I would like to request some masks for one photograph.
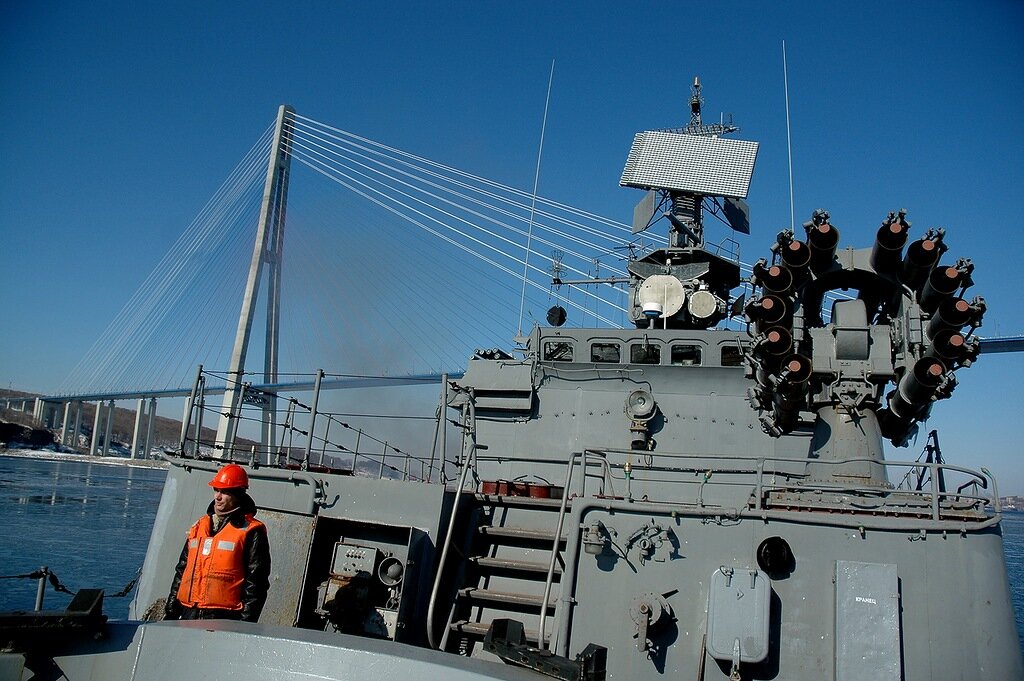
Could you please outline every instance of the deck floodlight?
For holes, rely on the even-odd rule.
[[[636,134],[619,185],[643,189],[660,189],[704,196],[717,196],[742,199],[747,196],[758,147],[758,142],[658,131],[644,131]]]

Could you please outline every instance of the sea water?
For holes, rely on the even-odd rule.
[[[113,619],[126,617],[131,596],[114,598],[109,596],[122,590],[136,575],[142,565],[166,474],[165,470],[112,465],[0,457],[0,541],[0,596],[0,611],[33,608],[37,585],[36,579],[7,578],[47,566],[71,592],[81,588],[104,588],[105,592],[104,611]],[[1005,513],[1002,525],[1009,577],[1018,634],[1024,651],[1024,544],[1024,513]],[[48,587],[43,609],[63,609],[71,598]]]
[[[1003,514],[1002,526],[1004,545],[1004,552],[1006,560],[1012,600],[1014,605],[1017,633],[1021,644],[1021,650],[1024,651],[1024,512],[1008,512]]]
[[[19,609],[30,610],[34,607],[38,581],[14,576],[30,573],[45,565],[72,593],[81,588],[101,588],[105,591],[104,610],[111,618],[126,618],[131,596],[111,598],[134,578],[143,562],[166,474],[165,470],[117,465],[29,459],[0,456],[0,586],[0,611]],[[43,605],[44,610],[63,610],[70,601],[71,596],[54,591],[48,584]]]

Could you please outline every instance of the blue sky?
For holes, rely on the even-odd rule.
[[[634,131],[686,123],[689,84],[697,73],[705,84],[706,118],[732,112],[744,137],[762,143],[750,195],[753,235],[743,243],[745,260],[760,256],[789,219],[781,42],[788,46],[797,222],[820,206],[829,209],[846,245],[866,246],[887,211],[907,207],[915,236],[932,226],[947,226],[951,256],[974,258],[976,288],[990,305],[982,335],[1024,334],[1020,255],[1024,245],[1019,208],[1024,169],[1024,4],[989,0],[976,2],[830,3],[493,3],[156,3],[68,2],[6,3],[0,13],[0,134],[3,138],[0,172],[0,249],[6,304],[0,346],[0,385],[46,392],[60,383],[272,119],[279,104],[290,103],[301,113],[413,153],[526,189],[531,188],[550,60],[556,64],[539,192],[548,197],[628,222],[638,194],[616,185]],[[1018,432],[1024,364],[1020,355],[995,355],[960,373],[960,389],[934,412],[948,459],[968,465],[989,465],[1010,492],[1024,493]]]

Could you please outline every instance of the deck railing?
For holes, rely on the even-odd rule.
[[[931,520],[941,520],[952,514],[960,520],[964,509],[981,509],[988,505],[1000,512],[997,483],[986,468],[979,471],[946,463],[913,461],[877,461],[883,468],[895,472],[890,477],[903,480],[924,478],[927,483],[913,487],[860,483],[853,480],[822,480],[814,478],[803,469],[808,460],[791,457],[658,453],[647,462],[634,462],[638,452],[614,448],[591,448],[571,456],[567,466],[571,468],[586,460],[588,471],[601,471],[602,489],[598,496],[614,496],[615,485],[624,490],[623,499],[633,502],[632,487],[638,483],[647,483],[649,492],[667,491],[641,501],[658,504],[708,506],[705,496],[706,487],[728,487],[748,490],[746,508],[755,512],[772,509],[771,494],[779,492],[806,492],[843,495],[851,499],[874,499],[890,513],[903,508],[929,508]],[[849,464],[863,462],[863,458],[827,461],[814,460],[815,466],[840,470]],[[586,480],[595,476],[588,473],[576,493],[587,497]],[[697,487],[693,495],[679,493],[680,486]],[[960,484],[954,487],[949,480],[960,480]],[[867,508],[862,502],[857,508]]]

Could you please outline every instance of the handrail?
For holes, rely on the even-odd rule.
[[[544,641],[547,615],[547,607],[553,582],[554,570],[560,550],[562,531],[569,498],[573,471],[577,458],[581,459],[583,471],[583,481],[581,487],[581,496],[585,498],[587,460],[588,456],[597,456],[601,458],[602,470],[606,474],[609,489],[613,489],[610,482],[611,472],[606,460],[601,453],[590,450],[585,450],[581,452],[575,452],[570,455],[562,495],[552,548],[545,580],[545,585],[542,600],[539,627],[537,648],[545,649]]]
[[[431,648],[438,649],[434,627],[434,616],[437,598],[443,573],[452,539],[459,506],[463,495],[465,482],[475,457],[476,445],[475,416],[475,402],[472,389],[470,389],[466,418],[465,445],[463,449],[463,459],[455,497],[453,503],[440,559],[436,570],[427,612],[426,626],[428,642]]]
[[[544,641],[547,615],[548,603],[553,582],[554,568],[559,552],[562,531],[567,504],[570,493],[570,487],[575,461],[578,456],[586,457],[586,452],[580,453],[575,452],[570,455],[559,510],[552,550],[546,575],[544,591],[541,603],[537,642],[537,648],[546,649]]]
[[[328,456],[343,458],[351,456],[350,472],[358,475],[357,461],[368,459],[379,466],[378,478],[384,478],[384,469],[390,469],[407,480],[412,477],[407,471],[418,461],[422,470],[428,465],[428,458],[403,451],[392,443],[375,437],[358,426],[351,426],[338,416],[435,420],[444,425],[444,409],[432,416],[385,414],[343,414],[322,411],[318,406],[321,391],[329,388],[334,376],[318,369],[311,384],[272,384],[255,386],[250,383],[240,383],[240,378],[231,380],[243,386],[250,399],[240,401],[236,411],[229,417],[238,421],[258,422],[266,426],[266,413],[285,414],[284,422],[276,426],[267,441],[251,447],[252,454],[266,460],[266,466],[282,465],[281,461],[297,463],[304,470],[313,465],[312,450],[317,447],[321,466]],[[222,418],[219,408],[205,406],[205,396],[224,391],[207,385],[207,377],[220,375],[199,365],[191,391],[182,393],[186,398],[177,452],[188,457],[187,444],[194,443],[194,458],[200,458],[201,444],[220,451],[215,457],[221,460],[233,458],[233,447],[219,440],[202,440],[201,427],[204,412]],[[332,425],[339,426],[355,438],[355,448],[329,438]],[[313,389],[313,400],[308,405],[293,397],[285,398],[280,392],[301,389]],[[363,437],[384,447],[381,453],[361,452],[359,444]],[[296,415],[309,416],[308,425],[301,429],[296,423]],[[400,456],[405,468],[389,464],[387,459]],[[272,402],[276,399],[287,400],[287,409],[278,409]],[[305,445],[292,446],[295,435],[305,439]],[[444,441],[442,437],[440,469],[444,467]],[[317,426],[325,417],[327,425],[317,434]],[[419,385],[433,376],[414,377]],[[429,464],[433,470],[435,452],[431,452]],[[195,426],[195,437],[189,435],[189,428]],[[393,384],[406,384],[408,380],[403,378]],[[235,451],[241,459],[241,449]],[[276,433],[280,427],[280,440]],[[430,476],[419,476],[424,480]]]
[[[312,513],[316,507],[325,505],[327,500],[322,481],[309,472],[296,470],[261,467],[250,467],[248,474],[250,480],[285,480],[293,482],[300,481],[309,485],[311,492],[307,513]],[[194,469],[214,473],[223,465],[223,461],[213,460],[199,460],[177,456],[165,455],[164,458],[170,465],[190,471]]]
[[[691,455],[660,453],[661,458],[673,460],[703,460],[705,465],[688,467],[668,466],[633,467],[633,481],[643,479],[636,474],[642,470],[657,472],[691,472],[699,470],[710,470],[715,474],[751,474],[754,478],[746,483],[733,480],[717,484],[744,485],[751,487],[755,510],[763,510],[764,496],[771,491],[816,491],[846,494],[865,494],[887,496],[897,494],[920,499],[932,506],[932,518],[938,521],[943,515],[940,501],[957,499],[978,504],[993,502],[989,497],[978,494],[963,494],[971,485],[993,490],[993,498],[997,499],[995,478],[984,467],[980,472],[965,467],[942,463],[914,461],[877,461],[883,467],[895,469],[906,467],[912,470],[928,470],[932,475],[932,481],[942,479],[941,472],[954,472],[971,478],[954,492],[935,489],[934,485],[920,490],[805,480],[805,474],[770,466],[771,463],[800,464],[803,460],[790,457],[748,456],[706,457],[702,455]],[[586,452],[606,456],[613,453],[628,456],[636,452],[614,448],[588,448]],[[733,466],[708,467],[706,459],[716,459],[722,463],[751,463],[749,469],[739,469]],[[819,461],[815,463],[826,465],[840,465],[864,460],[852,458],[832,461]],[[767,476],[783,475],[787,480],[781,484],[766,480]],[[684,484],[689,481],[648,478],[647,481]],[[609,472],[611,479],[621,479],[612,468]]]

